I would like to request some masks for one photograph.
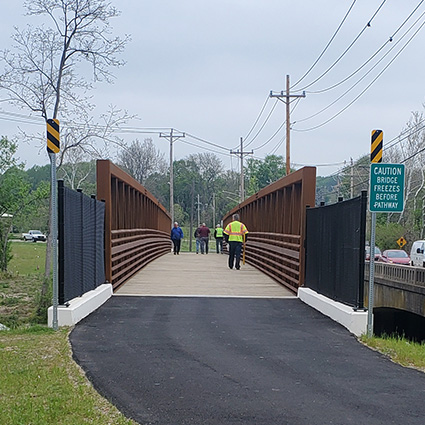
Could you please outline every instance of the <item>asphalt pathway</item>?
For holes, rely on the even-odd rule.
[[[96,389],[113,403],[125,414],[141,424],[176,425],[225,425],[229,424],[260,425],[375,425],[380,424],[425,425],[425,374],[393,363],[388,359],[362,345],[347,330],[296,299],[267,299],[196,297],[142,297],[114,296],[98,310],[76,326],[70,336],[74,357],[86,372]]]

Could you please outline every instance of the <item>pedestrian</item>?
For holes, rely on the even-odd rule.
[[[214,232],[214,236],[216,240],[216,251],[218,255],[220,253],[223,254],[223,230],[220,224],[217,224]]]
[[[195,231],[194,234],[195,239],[196,243],[196,254],[199,254],[199,252],[201,244],[201,239],[199,233],[199,229],[200,231],[201,224],[199,224],[199,225]]]
[[[175,222],[173,227],[171,231],[171,239],[173,243],[174,249],[174,255],[179,255],[181,245],[181,241],[184,237],[182,229],[179,227],[177,222]]]
[[[230,269],[233,269],[233,265],[238,271],[240,268],[240,260],[242,249],[242,245],[245,240],[246,242],[248,231],[245,225],[239,221],[240,219],[239,214],[233,214],[232,219],[234,220],[227,225],[224,231],[224,236],[225,240],[229,245],[229,259],[228,264]]]
[[[209,241],[210,229],[204,224],[206,223],[202,223],[201,227],[199,229],[199,234],[201,241],[201,254],[208,254],[208,249]]]

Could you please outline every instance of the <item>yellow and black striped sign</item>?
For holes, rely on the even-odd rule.
[[[383,140],[383,131],[381,130],[374,130],[372,131],[371,140],[371,158],[370,156],[371,163],[380,163],[382,162]]]
[[[47,122],[47,151],[50,153],[58,153],[60,150],[60,143],[59,124],[59,120],[57,119],[48,119]]]

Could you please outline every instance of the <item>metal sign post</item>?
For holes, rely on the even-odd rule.
[[[405,170],[404,164],[392,164],[372,163],[370,171],[370,185],[369,208],[372,217],[371,230],[370,253],[369,298],[367,332],[370,338],[373,333],[373,321],[374,285],[375,253],[376,215],[377,212],[384,213],[401,213],[404,209],[404,192]]]
[[[51,232],[52,244],[53,266],[53,309],[52,326],[54,330],[58,330],[58,248],[57,239],[58,235],[57,216],[57,190],[56,167],[56,153],[60,152],[59,141],[59,120],[55,119],[49,119],[47,122],[47,149],[51,164]]]

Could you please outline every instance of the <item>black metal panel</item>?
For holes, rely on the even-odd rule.
[[[59,221],[60,225],[59,236],[59,275],[61,279],[59,287],[59,302],[62,304],[87,292],[94,289],[105,282],[104,247],[104,227],[105,203],[84,195],[81,191],[77,192],[65,187],[59,183]]]
[[[366,192],[362,192],[362,196],[346,201],[327,206],[307,209],[306,232],[306,275],[305,286],[329,298],[352,306],[356,308],[363,308],[364,263],[365,243]]]

